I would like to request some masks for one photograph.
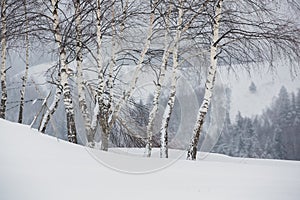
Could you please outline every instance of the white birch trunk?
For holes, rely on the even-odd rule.
[[[153,25],[155,17],[155,13],[156,5],[158,2],[158,0],[155,0],[152,6],[150,17],[149,27],[146,40],[144,46],[144,47],[140,55],[138,63],[135,68],[134,75],[133,73],[132,79],[130,83],[129,88],[124,94],[116,106],[110,118],[108,123],[109,123],[108,127],[111,128],[115,121],[118,116],[119,113],[124,104],[131,96],[136,86],[141,70],[144,59],[147,52],[150,47],[151,39],[153,31]]]
[[[159,105],[159,98],[161,94],[162,87],[164,80],[166,72],[167,66],[167,62],[170,54],[169,47],[170,49],[169,38],[169,15],[171,10],[171,6],[170,6],[168,11],[168,15],[166,17],[166,29],[164,39],[164,51],[162,59],[162,61],[160,69],[161,70],[158,78],[158,82],[156,85],[155,92],[153,100],[153,107],[149,114],[149,120],[147,126],[147,142],[145,152],[146,156],[149,157],[151,156],[152,143],[153,131],[154,121],[156,117]]]
[[[91,128],[93,136],[92,136],[94,139],[94,136],[98,119],[100,120],[101,132],[101,149],[105,151],[109,150],[108,149],[108,145],[109,131],[107,127],[107,122],[108,104],[107,99],[104,98],[104,94],[105,84],[104,75],[103,62],[101,46],[102,42],[101,21],[101,0],[97,0],[96,3],[97,6],[96,11],[96,26],[97,32],[96,30],[97,40],[96,38],[97,44],[97,57],[96,62],[97,60],[98,78],[98,85],[96,97],[96,103],[99,104],[95,106],[94,112],[91,125]]]
[[[89,140],[88,138],[88,142],[90,140],[93,142],[89,144],[88,145],[88,146],[93,147],[94,143],[93,140],[97,127],[98,118],[100,110],[99,108],[98,97],[98,93],[97,91],[95,101],[95,105],[93,110],[93,114],[91,120],[91,134]]]
[[[174,107],[175,101],[176,89],[176,85],[178,77],[178,67],[179,69],[178,56],[179,42],[181,37],[182,29],[182,19],[183,13],[182,4],[182,0],[179,0],[180,4],[178,16],[176,34],[174,43],[173,54],[173,65],[172,76],[171,81],[170,94],[167,105],[164,112],[161,129],[160,128],[160,133],[161,139],[160,137],[161,142],[160,155],[161,158],[168,158],[168,128],[171,115]]]
[[[102,41],[101,22],[101,0],[97,0],[97,6],[96,10],[97,20],[97,26],[96,24],[97,32],[96,31],[97,40],[96,38],[97,44],[97,59],[98,77],[98,89],[97,93],[98,103],[101,104],[103,100],[102,99],[104,91],[105,83],[104,78],[103,61],[101,47]]]
[[[108,82],[109,102],[108,101],[109,113],[113,112],[112,111],[113,95],[114,74],[114,69],[116,65],[116,32],[115,15],[115,7],[113,3],[112,8],[112,44],[111,55],[111,59],[109,67],[109,78]]]
[[[167,106],[164,112],[161,129],[160,130],[160,134],[161,136],[160,141],[161,145],[160,150],[160,158],[168,158],[168,129],[170,117],[172,113],[175,101],[176,89],[176,82],[178,75],[178,44],[182,33],[184,33],[189,28],[193,21],[199,14],[204,9],[208,2],[208,0],[206,0],[198,10],[197,12],[181,30],[182,24],[182,17],[183,13],[179,13],[178,20],[178,24],[180,24],[179,29],[177,29],[176,36],[174,43],[175,43],[173,51],[173,68],[171,90],[170,95]],[[153,102],[153,108],[149,115],[149,122],[147,128],[147,136],[146,155],[147,157],[151,157],[152,138],[153,134],[153,124],[156,114],[158,107],[158,99],[160,95],[161,89],[161,84],[157,84]],[[168,61],[163,59],[162,66],[165,65],[164,61]],[[165,74],[163,73],[159,75],[165,76]],[[167,57],[169,56],[169,52],[167,52]],[[183,12],[182,10],[181,8],[181,12]],[[174,59],[176,60],[174,63]]]
[[[62,37],[60,31],[59,23],[58,10],[58,5],[59,1],[57,0],[52,0],[53,14],[54,21],[53,25],[55,38],[59,48],[59,55],[61,67],[61,83],[63,90],[63,96],[67,120],[68,141],[73,143],[77,143],[76,130],[75,119],[74,114],[74,110],[71,92],[70,87],[68,81],[68,67],[66,61],[66,52],[64,47],[62,43]]]
[[[100,115],[103,111],[104,104],[103,97],[104,90],[105,84],[104,78],[103,61],[101,47],[102,42],[101,21],[101,0],[97,0],[96,3],[96,29],[97,55],[96,60],[97,64],[98,78],[98,84],[96,96],[96,103],[92,119],[91,128],[91,136],[94,140],[94,134],[95,136],[97,122],[100,117],[101,119]],[[101,127],[102,131],[103,131],[102,125],[104,124],[100,122]]]
[[[111,56],[111,60],[109,65],[108,82],[108,87],[107,89],[108,95],[104,95],[109,97],[106,98],[102,100],[104,101],[102,105],[103,106],[100,114],[101,120],[100,118],[101,130],[102,128],[101,136],[102,140],[101,145],[101,150],[108,151],[110,134],[110,129],[108,123],[109,118],[112,112],[113,94],[113,86],[114,82],[113,78],[114,70],[116,63],[116,38],[115,11],[114,6],[115,0],[111,7],[112,11],[112,25],[111,23],[112,29],[112,41]]]
[[[82,24],[81,17],[80,0],[75,0],[74,4],[75,8],[75,12],[76,20],[75,18],[76,30],[76,54],[77,74],[77,81],[78,95],[79,105],[82,115],[84,122],[87,139],[88,144],[93,144],[93,138],[91,130],[91,124],[90,113],[89,113],[86,101],[85,91],[83,73],[83,67],[82,65],[83,61],[82,50]],[[94,146],[92,145],[87,145],[90,146]]]
[[[26,46],[25,65],[25,72],[23,77],[22,78],[22,87],[20,92],[21,94],[20,101],[19,112],[18,123],[22,123],[23,119],[24,102],[25,96],[26,86],[28,77],[29,61],[29,32],[28,34],[29,28],[29,24],[27,14],[27,9],[26,0],[24,1],[25,19],[26,26],[25,41]]]
[[[192,137],[189,148],[187,154],[187,159],[192,160],[196,160],[197,152],[197,146],[199,141],[200,135],[206,114],[207,114],[208,110],[211,100],[214,86],[216,73],[217,69],[217,42],[219,38],[219,33],[220,21],[222,9],[222,4],[223,0],[219,0],[217,4],[215,14],[213,28],[213,35],[211,48],[210,53],[210,61],[211,63],[208,72],[206,81],[205,88],[204,98],[202,104],[199,109],[196,123],[194,128]]]
[[[93,110],[93,114],[92,118],[90,132],[91,130],[90,135],[87,135],[88,139],[87,137],[88,142],[87,145],[88,146],[92,148],[96,147],[95,146],[94,136],[96,131],[98,119],[99,110],[99,106],[97,98],[96,98],[95,102],[95,106]]]
[[[1,89],[2,91],[0,107],[0,118],[1,118],[5,119],[6,109],[7,97],[6,78],[6,55],[7,51],[6,40],[6,31],[7,33],[6,24],[6,0],[1,0],[1,22],[2,26],[1,33],[1,68],[0,72],[1,78]]]
[[[57,110],[58,104],[59,103],[62,92],[62,90],[60,86],[58,85],[56,88],[55,95],[53,100],[50,106],[51,107],[48,107],[46,101],[46,113],[43,115],[39,128],[38,127],[39,132],[44,133],[45,133],[47,126],[52,116],[55,112]],[[60,74],[60,73],[58,73],[58,77],[59,83],[61,79]]]

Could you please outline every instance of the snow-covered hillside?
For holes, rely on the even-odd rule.
[[[298,200],[300,195],[300,162],[267,160],[241,159],[212,154],[202,154],[201,159],[195,162],[184,160],[185,152],[171,151],[172,157],[184,156],[180,159],[143,158],[138,156],[131,156],[134,151],[117,149],[107,153],[89,149],[81,146],[68,143],[46,135],[42,135],[26,126],[0,120],[0,199],[20,199],[24,200],[47,199],[79,199],[163,199],[188,199],[192,197],[196,199],[231,199],[280,200],[285,199]],[[125,152],[130,155],[115,154],[120,151]]]

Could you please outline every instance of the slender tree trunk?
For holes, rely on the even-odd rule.
[[[200,108],[198,112],[197,120],[194,128],[192,137],[189,148],[187,154],[187,159],[192,160],[196,160],[197,152],[197,147],[199,140],[205,117],[208,111],[209,106],[211,101],[213,90],[215,82],[215,78],[217,69],[217,42],[219,38],[219,31],[221,14],[222,10],[222,6],[223,0],[219,0],[216,7],[215,16],[213,27],[213,35],[211,48],[210,53],[210,61],[211,63],[208,72],[205,87],[204,99]]]
[[[88,145],[88,146],[93,148],[95,145],[94,137],[96,132],[97,126],[100,110],[98,100],[100,98],[96,97],[98,96],[98,92],[97,91],[95,101],[95,105],[93,110],[93,114],[91,120],[90,135],[87,135]]]
[[[178,57],[179,42],[181,37],[182,29],[182,19],[183,13],[182,4],[182,0],[179,1],[180,6],[178,9],[179,14],[178,15],[176,34],[174,43],[173,54],[173,65],[172,76],[171,81],[170,94],[167,105],[164,112],[161,129],[160,128],[161,142],[160,157],[164,158],[168,158],[168,130],[170,118],[174,107],[175,101],[176,89],[176,85],[178,77],[178,72],[179,68]]]
[[[76,20],[75,18],[76,28],[76,54],[77,74],[77,83],[78,93],[79,105],[82,115],[84,121],[86,134],[88,143],[87,146],[93,147],[94,142],[93,139],[91,128],[91,124],[90,113],[89,113],[86,101],[85,92],[84,82],[83,71],[82,62],[83,64],[82,47],[82,22],[81,17],[80,0],[75,0],[74,4],[75,8],[75,12]]]
[[[165,76],[166,69],[167,65],[167,61],[169,56],[169,50],[167,49],[163,56],[163,59],[161,67],[161,71],[159,77],[158,84],[157,82],[156,87],[153,102],[153,107],[149,114],[149,121],[147,127],[147,136],[146,153],[147,157],[151,157],[152,141],[153,133],[154,121],[156,118],[157,113],[159,105],[159,98],[161,94],[162,86]]]
[[[2,26],[1,33],[1,72],[0,70],[1,78],[1,89],[2,89],[0,109],[0,118],[1,118],[5,119],[6,111],[7,96],[6,79],[6,53],[7,49],[6,42],[6,31],[7,33],[6,24],[6,0],[1,0],[1,22]]]
[[[25,73],[23,77],[22,78],[22,88],[20,92],[21,94],[20,102],[19,111],[18,123],[22,123],[23,121],[23,117],[24,103],[26,87],[28,77],[29,61],[29,32],[28,34],[29,28],[29,23],[27,15],[27,9],[26,0],[24,1],[25,19],[26,26],[25,41],[26,46],[25,65]]]
[[[42,103],[41,107],[38,113],[35,114],[34,118],[31,123],[30,126],[31,129],[35,123],[36,123],[37,119],[40,114],[40,112],[41,114],[46,107],[47,110],[47,104],[46,106],[49,96],[50,98],[51,90],[46,97],[45,97],[43,102]],[[39,127],[40,129],[40,124]]]
[[[102,42],[101,21],[101,0],[97,0],[96,3],[97,6],[96,11],[96,26],[97,32],[96,30],[97,54],[97,58],[96,58],[98,74],[98,84],[96,96],[96,104],[94,109],[94,113],[92,118],[91,129],[91,139],[94,140],[94,136],[96,131],[96,127],[98,119],[102,117],[100,116],[103,111],[104,104],[103,97],[104,90],[105,84],[104,78],[103,61],[101,47]],[[102,124],[100,121],[101,129],[102,129],[103,122]],[[101,119],[99,120],[103,120],[105,119]]]
[[[100,123],[101,131],[101,149],[105,151],[109,150],[108,149],[108,145],[109,131],[107,127],[107,122],[108,104],[108,100],[104,96],[105,83],[104,76],[103,62],[101,46],[102,42],[101,21],[101,0],[97,0],[96,3],[97,3],[96,14],[97,22],[96,20],[97,38],[97,56],[98,80],[98,85],[96,97],[96,101],[97,105],[95,107],[91,125],[92,135],[93,133],[92,138],[94,138],[94,136],[98,119],[99,119]]]
[[[40,132],[45,133],[47,126],[52,116],[55,112],[57,109],[60,99],[62,93],[62,89],[60,85],[59,84],[61,79],[60,72],[58,74],[58,80],[59,82],[56,88],[55,95],[51,105],[48,108],[46,101],[46,113],[43,115],[42,120],[38,129],[39,131]]]
[[[155,92],[153,100],[153,105],[152,109],[149,114],[149,120],[147,126],[147,141],[146,148],[145,153],[146,151],[146,156],[149,157],[151,156],[152,143],[153,131],[154,121],[156,117],[159,105],[159,98],[161,94],[162,87],[164,80],[166,72],[168,59],[170,54],[169,47],[170,49],[169,38],[169,15],[171,10],[171,6],[169,6],[168,14],[166,17],[166,29],[164,39],[164,51],[161,64],[159,77],[158,78],[158,82],[156,85]]]
[[[97,0],[97,6],[96,10],[97,20],[97,27],[96,25],[97,31],[97,59],[98,77],[98,87],[97,94],[98,102],[101,108],[101,106],[102,102],[103,104],[103,99],[102,99],[104,91],[105,83],[104,77],[103,62],[101,46],[102,45],[102,41],[101,22],[101,0]]]
[[[108,82],[109,98],[108,107],[109,105],[109,112],[112,112],[113,94],[114,95],[113,91],[114,79],[114,69],[116,65],[116,47],[117,49],[116,42],[116,31],[115,14],[115,7],[113,3],[112,8],[112,42],[111,55],[111,59],[109,67],[109,78]],[[128,3],[127,1],[126,3]]]
[[[176,37],[174,42],[175,44],[173,48],[173,70],[171,90],[167,106],[165,110],[160,131],[160,137],[161,135],[160,141],[161,145],[160,150],[160,158],[168,158],[168,129],[170,117],[173,111],[175,101],[176,87],[176,83],[178,71],[178,44],[182,33],[184,33],[189,28],[193,21],[202,11],[206,6],[209,0],[206,0],[199,8],[197,11],[185,25],[182,29],[182,17],[183,13],[178,17],[178,24],[177,28]],[[147,128],[147,137],[146,154],[149,158],[151,155],[152,140],[153,132],[153,125],[156,114],[158,107],[158,100],[160,95],[161,89],[161,85],[162,81],[157,85],[156,89],[153,102],[153,108],[149,115],[149,122]],[[169,56],[169,52],[164,51],[164,53],[167,53],[167,59]],[[165,65],[164,61],[168,61],[163,59],[162,66]],[[159,75],[165,76],[164,71]],[[167,25],[168,23],[168,16],[167,18]],[[183,12],[182,9],[181,5],[181,12]]]
[[[100,122],[101,124],[102,132],[101,139],[102,137],[101,149],[105,151],[107,151],[109,146],[110,130],[108,122],[108,120],[112,112],[113,91],[113,78],[114,68],[116,64],[116,38],[115,9],[114,2],[111,7],[112,11],[112,42],[111,55],[111,59],[109,67],[108,82],[108,99],[106,105],[104,105],[106,108],[100,116],[101,116]]]
[[[107,124],[103,124],[101,127],[102,130],[101,135],[101,144],[100,149],[104,151],[108,151],[109,143],[110,131],[106,125]],[[101,119],[100,120],[101,122]]]
[[[76,131],[76,127],[74,114],[74,110],[71,92],[69,83],[68,82],[68,67],[66,61],[66,52],[63,44],[62,43],[62,37],[60,32],[59,21],[58,12],[59,8],[58,7],[59,1],[57,0],[52,0],[53,14],[54,21],[53,25],[54,29],[54,33],[56,41],[59,47],[59,55],[61,67],[61,83],[63,90],[63,96],[67,120],[68,141],[73,143],[77,143]]]
[[[132,79],[130,83],[128,91],[124,93],[123,97],[120,100],[116,106],[113,112],[111,117],[109,119],[109,123],[108,121],[109,126],[107,127],[111,128],[113,125],[118,116],[119,113],[124,104],[131,96],[135,88],[143,65],[142,64],[144,60],[146,54],[150,46],[152,34],[153,32],[153,25],[155,17],[155,11],[158,0],[155,0],[152,6],[152,10],[151,10],[149,26],[146,40],[144,46],[144,47],[140,55],[138,63],[135,68],[134,75],[133,73]]]

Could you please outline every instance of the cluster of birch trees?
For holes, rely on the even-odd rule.
[[[18,117],[18,121],[22,123],[26,85],[30,66],[29,55],[32,51],[39,51],[38,45],[46,46],[54,53],[57,62],[53,69],[51,84],[56,87],[55,92],[47,95],[43,104],[47,107],[41,118],[38,130],[44,133],[62,98],[64,104],[67,135],[70,142],[77,143],[77,128],[75,110],[79,109],[82,116],[88,146],[93,148],[95,144],[95,136],[98,131],[101,136],[101,150],[108,151],[112,131],[119,127],[130,132],[130,136],[145,144],[145,155],[150,157],[153,144],[153,136],[158,134],[160,138],[160,157],[168,158],[168,130],[171,116],[174,109],[178,78],[184,61],[197,58],[200,62],[192,62],[195,67],[207,72],[203,102],[198,111],[198,115],[187,151],[187,159],[196,160],[198,142],[212,98],[216,74],[219,68],[238,63],[244,64],[246,70],[249,63],[270,62],[270,67],[276,58],[288,58],[292,63],[299,58],[300,31],[296,16],[300,14],[298,1],[240,0],[202,0],[198,1],[186,0],[171,1],[167,0],[69,0],[1,0],[1,94],[0,117],[5,119],[7,101],[6,74],[8,70],[6,56],[7,52],[19,48],[25,48],[25,70],[20,91],[21,95]],[[139,137],[130,127],[124,115],[125,109],[132,101],[134,91],[138,86],[139,78],[144,68],[151,66],[157,75],[154,84],[153,97],[145,130],[135,129],[145,132],[146,137]],[[166,85],[166,76],[170,76],[171,84],[169,89],[168,100],[160,124],[161,128],[157,134],[154,129],[154,123],[157,118],[162,90]],[[130,65],[133,72],[130,79],[126,84],[119,81],[120,68]],[[85,74],[89,70],[84,66],[90,62],[93,66],[93,70],[97,75],[96,80],[87,80]],[[70,63],[76,63],[76,69],[70,68]],[[78,105],[74,104],[75,99]]]

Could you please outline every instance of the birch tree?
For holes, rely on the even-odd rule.
[[[1,27],[2,25],[1,32],[1,68],[0,72],[1,78],[1,95],[0,114],[0,118],[5,119],[6,110],[7,98],[6,78],[6,59],[7,47],[7,43],[6,36],[7,38],[6,32],[7,34],[7,29],[6,24],[7,26],[6,15],[6,10],[7,4],[6,0],[1,0]]]
[[[45,112],[42,116],[41,121],[38,128],[39,132],[44,133],[46,132],[46,129],[50,121],[57,109],[63,92],[63,88],[61,84],[61,64],[60,60],[58,64],[54,66],[57,70],[57,74],[56,78],[52,77],[52,81],[51,83],[55,86],[55,90],[53,99],[49,107],[45,101]],[[54,39],[57,43],[55,36],[53,33],[54,32],[53,28],[55,28],[53,22],[54,24],[54,10],[57,8],[53,8],[52,4],[52,0],[48,2],[51,2],[51,6],[47,5],[47,3],[43,2],[39,5],[37,6],[41,9],[37,10],[39,19],[42,23],[38,23],[37,26],[38,31],[39,30],[43,30],[41,34],[46,35],[50,32],[54,35]],[[47,37],[43,39],[46,41],[52,41],[53,37],[49,38]],[[56,15],[58,15],[57,10],[56,11]],[[42,12],[44,13],[39,13]],[[57,20],[56,23],[58,22]]]
[[[90,114],[87,108],[85,85],[86,83],[83,77],[83,55],[82,51],[88,48],[88,41],[94,36],[89,33],[82,33],[86,25],[82,25],[82,15],[86,18],[86,16],[89,12],[89,2],[83,3],[79,0],[74,0],[72,8],[72,4],[68,4],[61,8],[60,7],[60,12],[67,12],[66,7],[70,8],[70,13],[63,13],[65,19],[63,19],[61,23],[59,21],[59,26],[62,46],[64,47],[64,58],[68,52],[68,60],[69,61],[65,60],[65,65],[68,68],[67,63],[74,59],[76,62],[77,70],[76,82],[78,91],[79,107],[82,113],[85,128],[88,140],[89,140],[90,136]],[[48,124],[51,118],[56,111],[58,107],[61,98],[64,93],[63,85],[61,84],[62,80],[62,64],[61,59],[58,65],[54,67],[59,69],[55,78],[53,76],[51,82],[56,87],[53,100],[49,106],[44,106],[46,107],[46,111],[42,118],[41,122],[38,128],[40,132],[45,133]],[[53,21],[53,17],[46,15],[48,9],[52,9],[50,15],[53,15],[53,9],[44,2],[41,6],[45,7],[46,11],[41,10],[46,13],[38,16],[45,21],[38,25],[38,30],[40,29],[44,31],[42,34],[46,35],[45,40],[49,40],[52,41],[52,38],[48,38],[47,34],[49,31],[55,33],[54,26],[49,26],[47,29],[47,24],[50,24],[49,21]],[[58,36],[54,34],[55,38]],[[60,43],[56,41],[57,44]],[[72,32],[74,29],[74,33]],[[68,69],[67,72],[69,73]]]
[[[23,121],[23,117],[24,103],[26,87],[28,77],[29,63],[29,25],[27,9],[27,2],[28,1],[24,0],[24,8],[25,26],[25,70],[24,75],[22,78],[22,87],[20,92],[21,96],[20,99],[19,114],[18,119],[18,123],[22,123]]]
[[[101,4],[103,3],[99,0],[96,0],[96,39],[97,51],[96,58],[98,77],[98,84],[96,98],[96,105],[94,110],[94,114],[92,120],[92,124],[91,130],[92,128],[92,134],[95,134],[96,128],[97,123],[95,122],[100,118],[102,118],[100,124],[101,124],[102,132],[106,131],[104,124],[105,123],[105,119],[104,119],[99,115],[102,111],[103,114],[103,106],[105,106],[103,99],[103,96],[105,84],[104,75],[103,62],[101,45],[102,43],[102,38],[103,36],[101,31],[102,21],[102,9]],[[94,138],[94,136],[91,137]]]
[[[173,64],[171,82],[169,98],[163,116],[162,125],[160,130],[161,140],[161,146],[160,157],[167,158],[168,158],[168,134],[167,130],[171,115],[172,111],[174,107],[176,94],[176,85],[178,77],[178,72],[179,68],[178,57],[179,43],[182,31],[183,11],[183,1],[181,0],[179,2],[178,12],[178,16],[176,28],[176,32],[173,50],[172,54],[173,56]]]
[[[204,122],[205,117],[208,111],[209,106],[211,101],[214,84],[216,74],[217,66],[217,42],[219,38],[219,31],[221,14],[222,10],[222,6],[223,0],[219,0],[216,6],[215,17],[213,21],[213,32],[211,48],[210,53],[210,65],[205,85],[205,88],[204,99],[198,113],[197,120],[194,129],[190,147],[189,148],[187,158],[190,159],[196,159],[197,149],[198,141],[199,143],[200,132]]]
[[[43,116],[40,124],[38,129],[40,133],[45,133],[47,126],[51,118],[57,109],[61,96],[62,92],[62,88],[59,84],[61,80],[61,74],[59,71],[58,74],[57,80],[58,82],[56,86],[54,98],[50,106],[48,107],[46,104],[46,112]]]
[[[168,158],[168,129],[171,116],[175,103],[176,87],[177,81],[179,74],[179,64],[178,60],[179,50],[179,43],[181,39],[181,35],[188,30],[196,18],[203,10],[206,6],[209,0],[205,0],[197,7],[197,12],[192,14],[190,18],[183,25],[184,3],[186,1],[179,1],[178,10],[178,16],[177,20],[175,38],[169,46],[174,51],[172,52],[173,58],[173,64],[171,82],[170,92],[169,97],[166,108],[165,108],[163,116],[162,123],[159,134],[160,136],[160,157],[164,158]],[[146,154],[149,158],[151,155],[151,151],[153,130],[153,122],[156,115],[158,105],[158,101],[161,91],[161,83],[159,83],[156,88],[155,94],[153,102],[153,108],[150,113],[149,118],[149,123],[147,127],[147,137]],[[167,60],[169,56],[169,50],[165,49],[162,62],[162,70],[165,70]],[[160,76],[164,77],[164,71],[162,71]],[[168,48],[166,43],[164,48]],[[165,37],[165,43],[167,40]],[[168,30],[168,23],[167,28]]]
[[[59,49],[59,58],[61,67],[60,71],[61,79],[60,83],[62,87],[64,103],[65,107],[67,122],[68,138],[69,142],[76,143],[77,143],[76,132],[76,128],[74,116],[74,110],[71,92],[69,83],[68,82],[68,67],[66,59],[66,51],[64,43],[63,45],[62,37],[61,33],[58,13],[59,9],[59,1],[57,0],[51,0],[53,19],[53,27],[55,39]]]
[[[96,3],[96,46],[97,51],[96,55],[96,59],[98,76],[97,90],[96,97],[96,105],[94,109],[94,114],[93,114],[91,126],[92,133],[91,137],[93,141],[96,130],[97,120],[99,119],[101,130],[101,149],[107,151],[108,149],[109,132],[108,121],[112,98],[110,96],[112,93],[113,72],[115,61],[115,55],[114,51],[115,45],[115,15],[114,11],[115,1],[112,1],[109,5],[104,5],[104,3],[99,0],[97,0]],[[109,66],[109,75],[108,82],[109,86],[108,91],[105,91],[105,83],[104,64],[102,52],[102,46],[103,34],[102,30],[103,18],[105,12],[106,6],[111,8],[112,19],[110,23],[112,28],[112,55],[111,62]],[[105,6],[105,8],[102,7]],[[109,95],[106,94],[109,93]]]
[[[209,6],[212,11],[212,14],[207,13],[212,17],[211,23],[212,31],[210,49],[210,65],[206,79],[204,99],[199,109],[198,114],[187,155],[187,159],[195,160],[197,155],[197,147],[205,118],[207,114],[213,93],[217,68],[218,58],[230,65],[234,59],[236,63],[245,64],[246,68],[251,63],[255,63],[264,61],[268,61],[272,64],[276,56],[285,56],[294,59],[299,58],[299,29],[296,23],[291,21],[274,10],[272,3],[267,4],[263,1],[230,1],[218,0]],[[233,7],[236,9],[231,9]]]
[[[83,117],[85,129],[89,146],[94,146],[92,145],[94,139],[92,134],[91,127],[91,123],[90,114],[88,110],[87,103],[85,95],[85,87],[83,73],[83,57],[82,52],[83,48],[82,33],[82,20],[81,16],[82,14],[81,5],[81,1],[79,0],[74,0],[73,3],[74,3],[75,11],[75,18],[76,40],[76,54],[77,76],[77,84],[78,92],[79,106]]]
[[[166,24],[166,28],[164,38],[164,49],[161,66],[160,69],[160,73],[158,79],[158,83],[156,83],[155,91],[153,99],[153,105],[152,109],[149,114],[149,119],[147,127],[147,136],[146,153],[147,157],[150,157],[151,155],[152,141],[153,133],[154,121],[156,117],[159,105],[159,98],[161,94],[162,88],[162,87],[166,73],[167,67],[167,63],[169,58],[170,52],[170,43],[169,45],[170,30],[169,25],[170,27],[170,18],[169,20],[171,9],[171,4],[170,4],[165,18]]]
[[[107,109],[105,115],[105,124],[104,124],[106,132],[103,132],[103,133],[102,137],[104,142],[103,145],[103,149],[106,150],[108,149],[108,143],[110,136],[110,132],[112,128],[113,127],[109,127],[109,123],[108,122],[109,118],[113,111],[113,103],[114,89],[113,91],[114,83],[114,71],[116,64],[116,52],[117,48],[116,39],[117,34],[116,31],[116,24],[115,7],[115,0],[114,3],[111,7],[112,18],[111,25],[112,30],[111,43],[111,59],[109,65],[108,79],[108,83],[107,88],[108,86],[107,93],[107,106],[106,104]],[[122,30],[125,27],[121,27]],[[128,3],[127,1],[125,7]]]
[[[115,64],[115,35],[116,25],[115,12],[114,7],[115,1],[113,1],[111,5],[112,11],[112,21],[111,25],[112,29],[112,57],[111,62],[109,66],[108,89],[109,90],[105,91],[105,81],[101,48],[103,34],[101,31],[103,23],[102,18],[103,14],[101,6],[101,1],[96,1],[96,24],[97,34],[96,39],[97,49],[97,53],[96,57],[98,73],[98,83],[96,99],[98,105],[95,106],[92,122],[92,129],[95,133],[96,125],[96,120],[99,119],[101,130],[101,149],[107,152],[108,148],[108,143],[110,132],[114,125],[117,119],[121,109],[127,101],[131,96],[136,86],[143,63],[147,52],[150,46],[150,43],[153,30],[153,26],[155,18],[155,8],[158,2],[159,1],[151,2],[151,9],[149,26],[145,43],[138,59],[137,65],[135,67],[135,71],[131,81],[128,89],[122,96],[115,106],[113,108],[111,103],[113,94],[112,91],[112,83],[113,68]],[[124,18],[122,21],[121,28],[124,29]],[[128,17],[127,9],[127,5],[124,9],[126,10],[126,14]]]
[[[109,95],[108,99],[108,104],[109,114],[111,114],[113,109],[112,107],[113,105],[113,98],[114,94],[113,90],[114,84],[114,71],[116,64],[116,52],[117,48],[116,39],[117,34],[116,31],[116,22],[115,9],[115,5],[114,3],[111,7],[112,16],[112,20],[111,24],[112,32],[111,45],[112,43],[111,52],[111,58],[109,66],[108,83],[108,91]],[[128,1],[126,1],[126,7],[128,6]],[[122,31],[124,27],[121,27],[121,31]],[[126,22],[122,22],[122,24],[124,23]],[[126,9],[128,8],[124,8]],[[115,4],[115,1],[114,2]]]

